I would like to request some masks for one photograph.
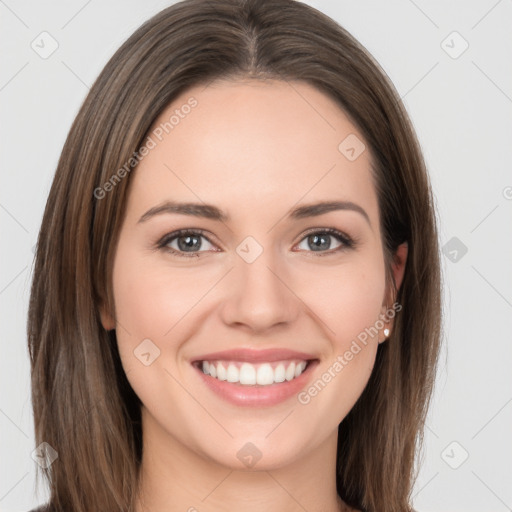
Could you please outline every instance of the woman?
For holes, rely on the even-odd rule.
[[[435,211],[428,176],[414,130],[391,82],[365,49],[334,21],[307,5],[292,1],[187,0],[169,7],[141,26],[112,57],[87,96],[65,143],[44,214],[37,249],[28,321],[36,442],[43,445],[51,497],[46,510],[84,512],[94,510],[152,512],[175,510],[316,510],[409,511],[414,467],[435,375],[440,338],[440,272]]]

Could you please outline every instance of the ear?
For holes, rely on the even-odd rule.
[[[394,256],[394,260],[392,264],[392,268],[397,290],[399,290],[402,283],[407,259],[408,251],[408,243],[404,241],[397,249]]]
[[[102,303],[99,308],[100,316],[102,325],[104,329],[108,331],[114,329],[115,329],[115,321],[113,317],[104,303]]]
[[[404,241],[397,249],[393,257],[393,261],[391,266],[397,291],[400,289],[403,279],[405,271],[408,253],[408,243]],[[382,334],[379,335],[379,343],[385,341],[390,334],[384,334],[384,329],[389,329],[389,333],[392,331],[394,323],[394,319],[388,319],[385,323],[384,327],[381,331]],[[390,307],[390,305],[394,304],[396,297],[393,296],[391,290],[387,290],[387,295],[386,293],[387,300],[383,306],[383,314],[386,314],[386,309]]]

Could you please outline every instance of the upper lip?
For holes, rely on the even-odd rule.
[[[306,361],[316,359],[315,355],[286,349],[270,349],[258,350],[243,348],[237,348],[239,349],[234,349],[205,354],[194,358],[192,362],[206,361],[229,360],[234,361],[257,362],[272,362],[284,360],[295,359],[305,360]]]

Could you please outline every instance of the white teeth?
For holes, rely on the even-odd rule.
[[[304,371],[307,365],[306,361],[297,360],[272,363],[251,364],[247,362],[207,361],[202,361],[202,369],[204,373],[220,380],[249,386],[254,385],[266,386],[286,381],[290,381],[300,376]]]
[[[304,361],[300,362],[302,363],[297,364],[295,370],[295,375],[293,376],[298,377],[303,372],[306,366],[306,362]]]
[[[239,370],[235,365],[231,364],[229,364],[226,377],[227,377],[227,381],[232,383],[237,382],[239,382]]]
[[[244,362],[240,368],[239,380],[240,384],[248,385],[252,385],[256,384],[256,371],[253,365]],[[212,375],[210,371],[210,375]]]
[[[286,370],[285,376],[287,381],[289,381],[293,379],[295,375],[295,364],[293,361],[288,367]]]
[[[279,364],[274,371],[274,381],[278,383],[284,382],[286,373],[285,367],[283,364]]]
[[[266,363],[258,367],[256,378],[256,383],[259,385],[269,385],[274,383],[274,372],[270,364]]]
[[[227,372],[225,368],[222,363],[219,363],[216,368],[217,370],[217,379],[223,381],[227,379]]]

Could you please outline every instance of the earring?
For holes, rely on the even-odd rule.
[[[383,332],[386,339],[389,336],[390,332],[391,331],[387,328],[385,328]]]

